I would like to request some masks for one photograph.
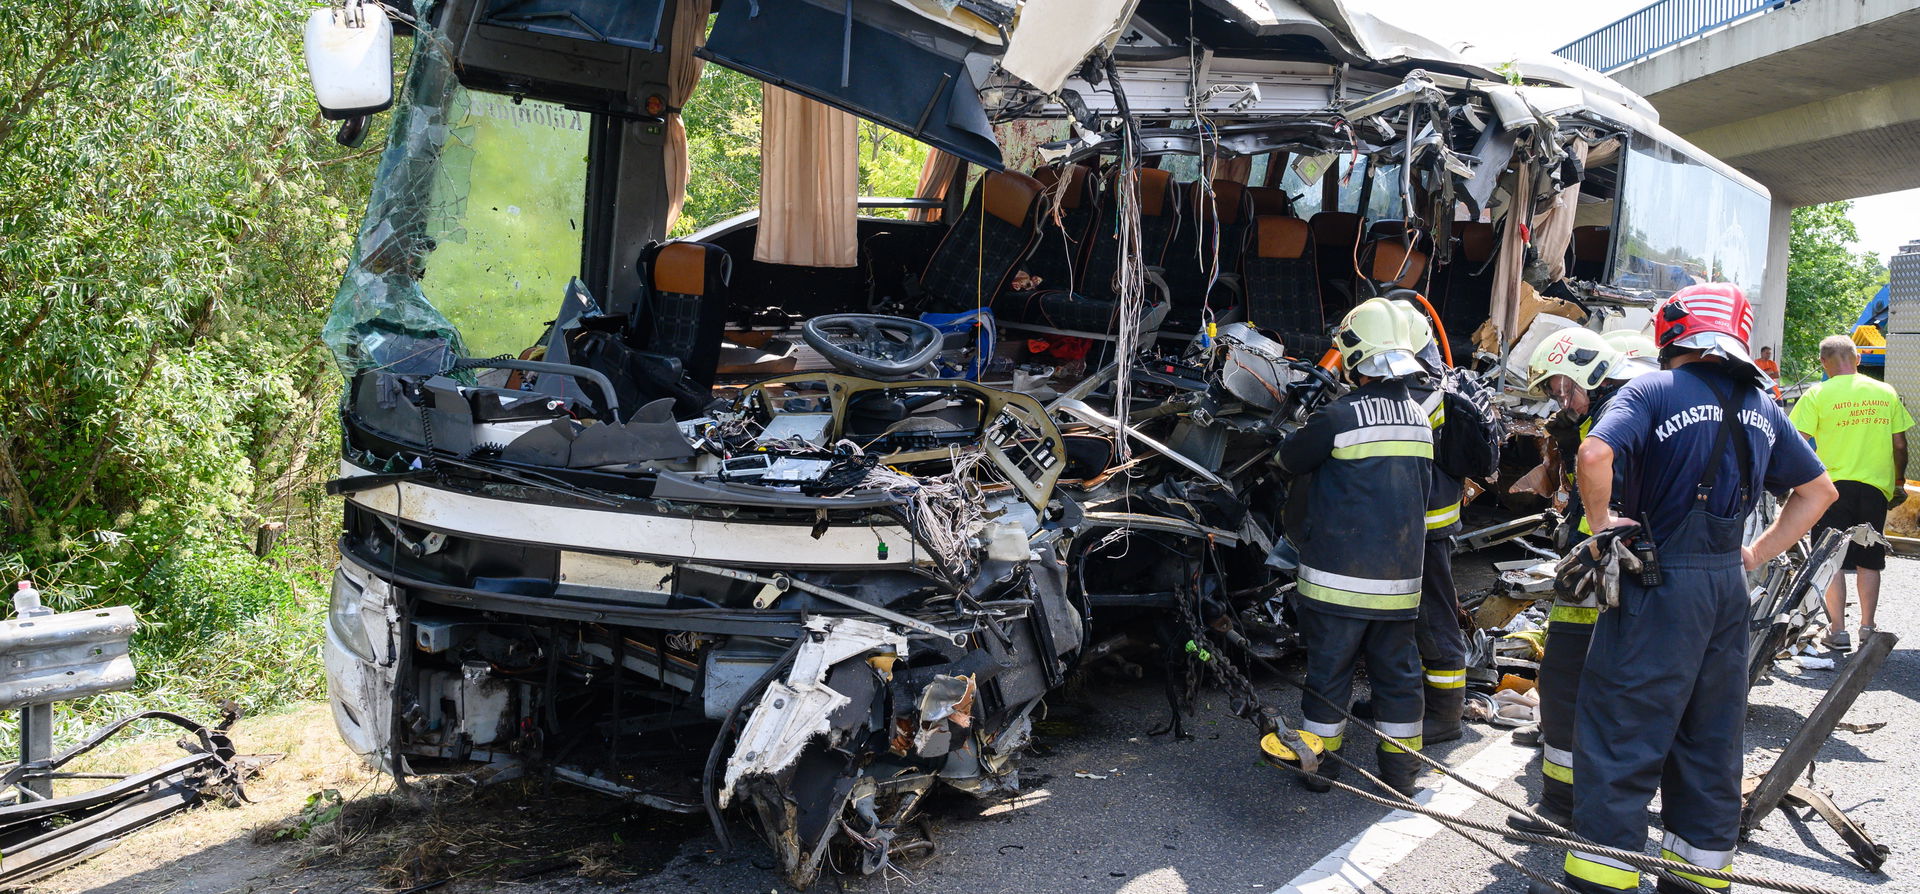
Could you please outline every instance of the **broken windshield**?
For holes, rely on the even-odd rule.
[[[569,281],[580,270],[589,116],[553,104],[470,90],[458,85],[450,50],[440,32],[420,30],[403,97],[393,120],[394,137],[384,152],[365,219],[323,336],[346,373],[378,366],[401,372],[435,372],[448,368],[455,356],[514,353],[536,340]]]
[[[435,181],[431,204],[438,210],[429,233],[434,243],[421,284],[424,295],[459,329],[473,357],[514,353],[537,340],[569,280],[580,273],[589,115],[532,99],[521,100],[460,88],[454,92],[450,147],[442,153],[444,175]]]

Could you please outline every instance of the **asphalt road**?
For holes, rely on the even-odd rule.
[[[1203,693],[1186,742],[1150,734],[1168,718],[1162,687],[1151,675],[1145,680],[1093,681],[1054,699],[1041,737],[1049,752],[1026,763],[1027,794],[1009,803],[988,804],[957,796],[940,799],[929,809],[938,855],[889,878],[828,875],[815,891],[987,894],[991,892],[1266,892],[1296,889],[1313,892],[1355,890],[1355,885],[1310,879],[1337,864],[1329,859],[1352,837],[1378,827],[1389,811],[1342,793],[1307,794],[1284,772],[1259,763],[1251,727],[1229,715],[1218,692]],[[1869,874],[1851,862],[1839,838],[1822,823],[1777,813],[1741,849],[1736,869],[1846,891],[1920,891],[1904,832],[1920,828],[1920,711],[1920,634],[1898,648],[1846,718],[1853,723],[1888,722],[1870,733],[1836,732],[1820,751],[1813,780],[1894,853],[1886,875]],[[1363,890],[1420,894],[1526,891],[1525,877],[1452,833],[1404,819],[1369,837],[1348,859],[1377,867],[1360,877]],[[659,872],[619,885],[620,891],[782,891],[766,851],[751,841],[728,856],[716,856],[712,839],[694,834]],[[1779,669],[1750,694],[1747,773],[1764,773],[1839,671]],[[1504,730],[1474,725],[1465,739],[1430,750],[1451,765],[1491,773],[1503,798],[1526,797],[1537,752],[1515,754]],[[1880,625],[1891,632],[1920,629],[1920,561],[1895,559],[1887,572]],[[1452,786],[1444,799],[1468,818],[1500,824],[1506,809]],[[1495,841],[1491,845],[1537,871],[1557,874],[1561,853]],[[1277,703],[1296,708],[1298,696],[1269,679],[1261,687]],[[573,890],[589,883],[571,881],[512,886],[517,890]],[[1350,753],[1367,754],[1372,745],[1364,734],[1351,737]],[[1440,788],[1444,778],[1430,773],[1421,785]],[[1648,822],[1657,832],[1657,805]]]

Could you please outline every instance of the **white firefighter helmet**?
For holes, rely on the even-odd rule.
[[[1334,341],[1345,369],[1352,373],[1382,378],[1394,378],[1417,374],[1422,371],[1416,358],[1411,327],[1405,315],[1388,299],[1376,297],[1367,300],[1348,312],[1335,332]]]
[[[1433,327],[1427,315],[1411,301],[1406,299],[1390,299],[1395,307],[1408,320],[1410,339],[1416,357],[1429,373],[1439,373],[1444,365],[1436,341]]]
[[[1658,361],[1659,350],[1652,339],[1638,331],[1626,329],[1617,329],[1603,333],[1603,338],[1617,350],[1624,354],[1628,359],[1643,358]]]
[[[1613,379],[1627,380],[1647,372],[1657,371],[1659,367],[1659,350],[1652,338],[1634,330],[1617,329],[1603,333],[1603,338],[1623,355],[1625,361],[1609,374]]]
[[[1625,358],[1600,334],[1586,328],[1574,326],[1561,329],[1550,334],[1535,350],[1529,362],[1530,377],[1527,386],[1530,394],[1545,396],[1547,383],[1554,375],[1565,375],[1579,388],[1589,391],[1598,387],[1625,364]]]

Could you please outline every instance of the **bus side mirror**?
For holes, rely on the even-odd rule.
[[[365,117],[390,108],[394,102],[392,64],[392,24],[378,4],[350,0],[345,5],[314,10],[308,18],[304,35],[304,51],[310,79],[324,118],[348,122],[337,137],[345,144],[349,132],[364,133]]]

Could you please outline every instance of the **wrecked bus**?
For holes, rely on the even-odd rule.
[[[1256,653],[1286,648],[1286,482],[1265,463],[1275,441],[1345,387],[1324,362],[1331,326],[1357,301],[1382,292],[1418,293],[1455,362],[1503,385],[1541,318],[1643,319],[1653,299],[1686,280],[1731,279],[1756,294],[1764,263],[1765,191],[1660,129],[1646,104],[1600,76],[1559,61],[1488,66],[1338,2],[903,0],[424,0],[408,10],[357,3],[314,13],[308,51],[317,91],[351,143],[386,106],[387,28],[412,41],[370,203],[323,335],[346,375],[339,479],[345,515],[324,647],[334,718],[351,749],[394,774],[543,775],[668,810],[748,818],[801,888],[827,863],[875,872],[909,843],[905,823],[936,785],[985,796],[1013,790],[1044,696],[1130,625],[1162,640],[1170,663],[1193,660],[1224,626]],[[665,239],[691,173],[680,115],[705,62],[764,80],[762,208],[683,239]],[[916,197],[864,200],[853,190],[850,112],[934,147]],[[1677,190],[1701,192],[1703,213],[1680,219],[1661,203]]]

